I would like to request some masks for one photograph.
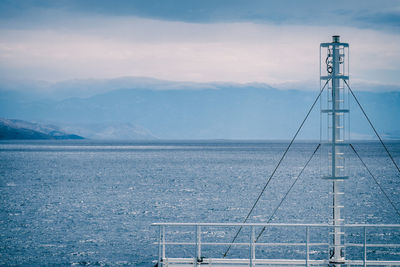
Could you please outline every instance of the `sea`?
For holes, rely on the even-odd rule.
[[[52,141],[0,141],[0,266],[154,266],[158,256],[158,244],[159,228],[151,224],[158,222],[242,222],[260,193],[288,145],[289,141],[234,141],[230,140],[196,141],[137,141],[133,142],[81,140],[76,141],[56,140]],[[277,223],[329,223],[332,216],[332,182],[321,178],[326,171],[326,153],[323,146],[313,155],[318,143],[311,141],[298,141],[293,144],[268,185],[250,216],[248,222],[267,222],[278,205],[285,198],[270,221]],[[373,175],[374,179],[349,147],[342,148],[346,154],[345,168],[349,178],[343,182],[342,215],[347,223],[400,224],[400,218],[395,208],[400,209],[400,175],[381,144],[375,141],[354,141],[353,145]],[[223,242],[230,242],[238,229],[234,227],[223,229],[210,227],[201,230],[205,240]],[[372,233],[368,240],[372,242],[400,242],[400,230],[392,229]],[[372,259],[400,259],[400,249],[368,248],[368,257]],[[304,248],[281,248],[257,250],[258,255],[264,253],[273,257],[300,256]],[[166,240],[182,238],[187,241],[194,241],[194,228],[167,228]],[[289,240],[293,230],[282,230],[271,228],[262,237],[264,242]],[[195,252],[194,246],[171,246],[166,247],[167,256],[193,256]],[[400,142],[388,141],[387,146],[395,161],[400,165]],[[227,246],[209,248],[204,246],[203,257],[222,256]],[[238,246],[230,251],[229,258],[248,254],[248,248]],[[362,228],[346,235],[348,242],[360,242]],[[322,231],[311,234],[312,241],[328,240],[329,233]],[[312,257],[325,257],[327,248],[312,248]],[[244,230],[239,234],[238,242],[248,242],[248,231]],[[312,155],[310,162],[299,177],[303,167]],[[356,254],[361,252],[356,249],[345,252]],[[292,234],[301,240],[301,235]]]

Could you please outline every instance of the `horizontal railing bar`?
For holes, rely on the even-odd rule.
[[[327,227],[332,228],[338,226],[327,224],[305,224],[299,223],[301,224],[283,223],[172,223],[159,222],[157,223],[153,223],[152,226],[257,226],[264,227],[262,226],[270,227],[268,226],[275,227],[287,226],[294,227]],[[400,224],[346,224],[344,225],[339,225],[342,227],[352,228],[353,227],[373,227],[396,228],[400,228]]]
[[[365,261],[366,265],[377,265],[388,266],[395,265],[393,266],[398,266],[400,265],[400,261],[384,261],[378,260],[376,261],[372,260],[369,260]],[[363,265],[364,261],[362,260],[346,260],[347,265],[348,264],[355,265]]]
[[[215,264],[247,264],[249,263],[249,259],[222,258],[203,258],[202,264],[208,264],[210,263]],[[280,265],[285,264],[285,265],[292,264],[298,265],[299,264],[304,264],[306,260],[300,259],[254,259],[254,262],[258,264],[265,264],[272,263]],[[175,263],[186,263],[193,264],[193,258],[165,258],[165,262],[168,262],[168,264]],[[310,260],[310,263],[316,264],[320,264],[327,263],[327,261],[325,260]]]
[[[256,246],[306,246],[306,243],[255,243]],[[219,245],[226,246],[224,245],[243,246],[249,246],[249,243],[228,243],[218,242],[220,243],[214,242],[216,243],[210,242],[202,242],[202,245]],[[400,244],[366,244],[367,247],[390,247],[394,248],[396,247],[400,247]],[[163,244],[168,245],[196,245],[196,243],[194,242],[166,242]],[[345,245],[341,245],[339,246],[352,247],[364,247],[364,244],[358,243],[346,243]],[[330,244],[326,243],[310,243],[307,245],[312,246],[327,246]],[[158,244],[158,242],[154,242],[153,244]]]
[[[400,247],[400,244],[373,244],[367,243],[365,246],[368,247],[390,247],[394,248],[396,247]],[[365,244],[359,243],[346,243],[345,246],[348,247],[364,247],[364,245]]]
[[[265,264],[286,265],[304,265],[307,261],[303,259],[254,259],[254,262],[258,264]],[[250,259],[224,258],[203,258],[203,263],[222,264],[248,264]],[[400,263],[400,261],[395,261],[373,260],[367,260],[365,263],[368,265],[382,265],[387,266],[394,265],[398,266]],[[186,263],[193,264],[193,258],[165,258],[164,260],[169,264],[178,263],[183,264],[181,263]],[[363,260],[345,260],[345,264],[363,265]],[[326,260],[311,260],[310,258],[309,263],[312,264],[326,264],[329,262]]]
[[[256,246],[292,246],[290,245],[297,246],[305,246],[307,245],[306,241],[305,243],[255,243]],[[327,246],[330,244],[326,243],[308,243],[309,246]]]
[[[256,243],[253,245],[258,246],[306,246],[306,243]],[[221,243],[214,242],[216,243],[210,242],[203,242],[200,244],[205,245],[220,245],[227,246],[225,245],[240,246],[248,246],[251,244],[247,243],[225,243],[219,242]],[[197,244],[194,242],[166,242],[163,244],[168,245],[191,245],[195,246]],[[312,246],[327,246],[330,244],[326,243],[310,243],[307,245]],[[158,244],[158,242],[154,242],[153,244]]]

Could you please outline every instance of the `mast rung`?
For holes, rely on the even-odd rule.
[[[344,195],[344,192],[338,192],[332,193],[334,192],[329,192],[330,195],[335,195],[333,194],[338,195]]]
[[[345,154],[342,152],[336,152],[335,155],[339,155],[340,156]],[[333,153],[328,151],[328,154],[331,155],[333,155],[331,154]]]
[[[346,246],[344,245],[329,245],[329,247],[336,247],[343,248]]]
[[[345,220],[342,218],[338,218],[340,219],[330,219],[331,222],[342,222]],[[344,225],[335,225],[333,226],[341,227]]]
[[[339,100],[334,100],[337,102],[344,102],[344,99],[337,99]],[[328,102],[333,102],[333,100],[329,99]]]
[[[334,208],[335,207],[340,208],[344,208],[344,206],[339,205],[337,206],[329,206],[329,208]]]
[[[320,47],[329,47],[327,48],[332,49],[334,44],[339,50],[339,54],[341,50],[344,51],[344,48],[349,47],[349,44],[347,43],[320,43]]]
[[[332,113],[334,112],[338,115],[344,113],[348,113],[349,111],[349,109],[334,109],[336,110],[332,109],[321,109],[321,112],[324,113]]]
[[[336,78],[345,79],[343,80],[348,80],[349,78],[349,76],[341,75],[330,75],[326,76],[320,76],[320,79],[323,80],[327,80],[332,78],[332,79]]]
[[[338,143],[328,142],[324,142],[320,144],[325,146],[327,145],[332,146],[334,144],[336,146],[347,146],[350,144],[346,143]]]
[[[342,180],[350,178],[347,176],[325,176],[321,178],[324,178],[322,179],[333,180]]]
[[[336,232],[338,233],[333,232],[329,232],[330,235],[341,234],[339,235],[343,235],[346,233],[344,232]]]

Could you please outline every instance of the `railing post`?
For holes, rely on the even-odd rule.
[[[161,266],[162,262],[161,264],[162,260],[161,262],[162,256],[162,247],[161,243],[162,237],[162,228],[160,224],[159,228],[159,232],[158,247],[158,265]]]
[[[201,226],[197,225],[196,228],[196,266],[199,266],[201,261]]]
[[[306,266],[308,267],[309,265],[309,228],[307,225],[306,230]]]
[[[165,246],[166,246],[165,241],[165,225],[163,225],[162,228],[162,266],[164,266],[165,254],[165,249],[166,251]]]
[[[363,266],[366,267],[367,255],[367,235],[366,235],[367,233],[365,225],[363,228],[364,232],[364,246],[363,261]]]
[[[250,242],[249,247],[250,247],[250,251],[249,266],[251,267],[255,266],[255,229],[253,225],[251,228]]]

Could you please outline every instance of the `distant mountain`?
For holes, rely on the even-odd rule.
[[[37,123],[20,120],[13,120],[0,118],[0,139],[62,139],[85,139],[78,135],[72,134],[68,134],[58,129],[58,127],[50,125],[44,125]]]
[[[150,140],[158,138],[148,130],[140,126],[131,123],[109,122],[104,122],[102,123],[61,123],[63,130],[69,132],[73,132],[80,135],[90,139],[101,140]]]
[[[59,100],[76,97],[81,98],[86,98],[100,94],[102,94],[116,90],[125,89],[166,90],[192,90],[219,89],[221,85],[226,85],[230,84],[237,87],[237,84],[231,83],[223,83],[219,82],[211,83],[179,82],[143,77],[121,77],[112,79],[75,79],[56,82],[50,82],[29,80],[23,81],[14,81],[0,80],[0,89],[1,93],[0,97],[4,97],[17,99],[25,101],[31,101],[46,100],[50,99],[55,100]],[[266,85],[258,84],[261,86],[268,86]]]
[[[314,91],[274,89],[266,84],[246,84],[218,83],[202,84],[127,78],[110,81],[81,81],[56,84],[66,92],[68,87],[72,93],[81,89],[89,88],[90,96],[46,98],[44,92],[41,98],[33,97],[21,89],[17,91],[8,91],[0,90],[0,116],[17,118],[34,121],[54,122],[60,129],[94,139],[150,139],[154,138],[167,139],[288,139],[292,137],[318,93],[318,88]],[[359,91],[354,87],[355,92],[371,120],[385,139],[397,138],[400,130],[400,91],[389,91],[377,92]],[[354,101],[352,101],[350,126],[353,138],[360,139],[372,138],[374,134]],[[300,134],[299,138],[308,139],[319,139],[320,125],[319,103],[317,104]],[[100,89],[98,94],[94,94],[97,85]],[[115,84],[115,90],[110,89]]]

